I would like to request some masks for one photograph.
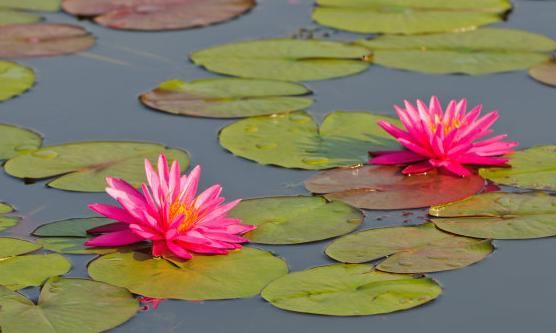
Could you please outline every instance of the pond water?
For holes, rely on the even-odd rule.
[[[138,103],[137,95],[172,77],[187,80],[216,76],[188,62],[187,55],[195,50],[222,43],[251,39],[289,36],[302,28],[314,27],[310,19],[312,1],[300,0],[298,4],[289,4],[287,0],[259,0],[259,6],[249,14],[227,23],[202,29],[159,33],[130,32],[109,30],[86,21],[77,22],[98,37],[98,44],[83,55],[20,61],[36,69],[39,85],[23,96],[0,104],[0,121],[33,129],[43,134],[48,145],[81,140],[134,140],[158,142],[188,150],[195,164],[201,164],[204,169],[203,184],[222,183],[227,198],[245,198],[306,193],[301,182],[316,172],[283,169],[260,165],[231,155],[218,146],[217,131],[231,121],[181,117],[148,110]],[[461,270],[432,274],[445,288],[443,296],[432,303],[409,311],[379,316],[340,318],[297,314],[279,310],[257,297],[242,300],[199,302],[168,301],[161,304],[158,310],[141,313],[113,332],[322,332],[471,332],[548,332],[556,323],[554,311],[556,267],[554,263],[556,239],[542,239],[529,241],[496,241],[496,251],[486,261]],[[319,120],[327,113],[336,110],[365,110],[392,113],[392,105],[407,99],[412,100],[437,95],[444,101],[453,98],[467,97],[471,104],[483,103],[486,109],[499,109],[502,118],[495,124],[497,132],[508,133],[524,147],[555,143],[556,90],[529,79],[525,71],[476,77],[451,75],[435,76],[400,71],[375,66],[360,75],[307,84],[315,92],[316,102],[309,112]],[[89,202],[111,202],[106,194],[70,193],[46,188],[43,182],[24,186],[21,181],[0,174],[1,200],[13,203],[25,220],[6,234],[24,238],[37,226],[53,220],[93,215],[86,209]],[[496,25],[522,29],[556,38],[556,1],[514,1],[515,8],[508,21]],[[307,245],[264,247],[287,259],[292,271],[329,263],[322,251],[329,242],[319,242]],[[388,212],[369,212],[363,228],[403,224],[407,217],[398,211]],[[74,267],[69,276],[86,277],[86,264],[93,256],[70,256]],[[76,23],[76,18],[59,13],[46,15],[48,21]],[[331,38],[354,39],[362,36],[335,32]],[[421,222],[414,214],[405,224]]]

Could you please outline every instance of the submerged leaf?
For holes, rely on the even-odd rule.
[[[143,104],[157,110],[175,114],[214,118],[231,118],[263,115],[300,110],[307,108],[313,103],[311,99],[296,96],[311,93],[308,89],[299,84],[278,81],[225,78],[207,79],[188,82],[173,80],[165,82],[151,92],[141,95],[140,99]]]
[[[21,219],[20,217],[12,216],[4,216],[4,214],[7,214],[13,212],[13,208],[9,205],[5,203],[0,202],[0,232],[12,227],[16,225]],[[0,257],[2,256],[0,253]]]
[[[529,71],[529,75],[536,80],[551,86],[556,86],[556,60],[554,58],[546,62],[532,67]]]
[[[35,75],[32,69],[12,62],[2,61],[0,59],[0,102],[19,95],[31,88],[35,81]],[[4,136],[2,132],[0,137]]]
[[[395,119],[366,112],[334,112],[327,115],[320,128],[306,112],[295,112],[293,113],[257,117],[241,120],[222,129],[219,136],[220,144],[226,149],[238,156],[253,160],[261,164],[269,164],[289,168],[311,169],[317,170],[368,162],[368,150],[391,150],[399,147],[397,143],[377,125],[377,120],[386,119],[395,123],[399,123]]]
[[[351,75],[366,70],[369,64],[361,60],[370,53],[366,48],[332,41],[284,39],[269,39],[267,40],[256,40],[230,44],[220,45],[194,52],[191,56],[193,62],[213,72],[242,77],[288,81],[321,80]]]
[[[441,295],[442,289],[435,281],[429,278],[409,275],[393,274],[375,271],[371,265],[357,264],[337,264],[326,266],[316,267],[303,271],[291,273],[269,284],[262,292],[262,297],[273,305],[284,310],[314,314],[337,316],[356,316],[382,314],[409,309],[429,302]]]
[[[489,241],[456,236],[440,231],[431,222],[419,226],[403,227],[390,227],[367,230],[342,237],[332,243],[326,250],[326,254],[335,260],[348,263],[361,263],[386,258],[377,266],[378,270],[395,273],[420,273],[442,271],[462,268],[482,260],[492,252],[493,248]]]

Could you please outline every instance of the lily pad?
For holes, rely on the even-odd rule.
[[[29,241],[12,238],[8,238],[2,237],[4,238],[0,238],[0,258],[4,258],[16,256],[33,252],[41,248],[41,246]]]
[[[134,293],[155,298],[167,298],[189,300],[208,300],[242,298],[256,296],[270,282],[286,274],[288,270],[284,261],[268,252],[251,248],[244,248],[226,255],[208,256],[199,255],[188,261],[169,260],[161,258],[154,258],[147,254],[139,252],[115,253],[99,257],[91,262],[88,268],[89,274],[93,279],[114,285],[124,287]]]
[[[482,168],[479,170],[481,176],[499,184],[525,188],[534,189],[556,191],[556,145],[547,145],[545,146],[538,146],[515,152],[507,156],[510,160],[509,164],[512,168]]]
[[[414,34],[468,30],[484,25],[502,21],[506,13],[510,11],[512,7],[510,0],[453,0],[449,1],[429,0],[317,0],[318,5],[313,12],[313,19],[320,24],[338,29],[361,33]]]
[[[136,244],[128,246],[114,247],[92,247],[84,245],[88,238],[64,237],[48,237],[37,240],[38,244],[42,245],[44,249],[54,252],[65,254],[82,255],[93,255],[91,254],[103,255],[121,251],[127,251],[146,247],[146,244]]]
[[[16,156],[8,161],[4,167],[6,172],[15,177],[31,180],[57,177],[49,182],[48,186],[59,189],[71,191],[94,192],[102,192],[106,186],[105,177],[110,176],[124,179],[134,186],[138,186],[145,181],[144,160],[149,159],[154,164],[160,153],[164,153],[169,160],[179,160],[183,172],[187,167],[189,160],[187,153],[181,150],[165,147],[158,144],[118,141],[104,141],[102,142],[84,142],[44,147],[30,154]]]
[[[377,267],[378,270],[394,273],[420,273],[450,270],[462,268],[482,260],[494,250],[490,241],[457,236],[440,231],[431,223],[426,223],[422,225],[407,227],[390,227],[367,230],[342,237],[332,243],[325,251],[328,256],[338,261],[348,263],[360,263],[385,258]]]
[[[369,150],[391,150],[399,148],[399,144],[377,125],[377,120],[384,119],[398,124],[397,119],[365,112],[333,112],[326,116],[320,128],[307,112],[294,112],[292,113],[250,118],[238,121],[222,129],[219,135],[220,144],[235,155],[263,164],[267,164],[290,168],[310,169],[318,170],[363,163],[367,163]]]
[[[0,8],[0,26],[4,25],[19,24],[28,23],[32,23],[41,21],[41,17],[29,13],[13,10],[9,10]]]
[[[48,280],[43,287],[37,305],[21,294],[0,286],[0,324],[3,333],[72,333],[76,332],[87,333],[94,333],[103,332],[124,323],[135,315],[139,309],[139,305],[137,301],[127,290],[102,283],[81,279],[68,279],[55,277]]]
[[[0,202],[0,232],[12,227],[16,225],[21,219],[21,218],[14,216],[6,216],[3,214],[7,214],[13,212],[13,208],[9,205],[5,203]]]
[[[96,40],[92,35],[83,28],[76,25],[52,23],[33,23],[29,24],[15,24],[0,26],[0,57],[37,57],[56,56],[80,52],[88,49],[94,45]]]
[[[63,7],[65,11],[78,16],[93,16],[96,23],[110,28],[132,30],[169,30],[201,27],[226,21],[245,13],[256,5],[256,0],[213,0],[209,1],[203,0],[63,0]]]
[[[142,103],[154,109],[175,114],[214,118],[229,118],[246,117],[302,110],[312,105],[313,101],[308,98],[295,96],[311,93],[308,89],[299,84],[278,81],[226,78],[222,79],[207,79],[188,82],[173,80],[162,83],[159,87],[150,92],[141,95],[140,99]]]
[[[296,196],[292,197],[274,197],[244,200],[230,212],[230,216],[241,219],[242,223],[256,225],[257,229],[245,235],[252,242],[263,244],[296,244],[322,240],[342,235],[350,232],[357,228],[364,220],[364,215],[359,210],[341,202],[330,202],[322,197],[311,197]]]
[[[556,60],[554,58],[546,62],[532,67],[529,71],[529,75],[536,80],[551,86],[556,86]]]
[[[54,12],[60,10],[60,4],[61,0],[15,0],[17,1],[11,0],[0,0],[0,8],[4,8],[24,10],[37,11],[43,11]]]
[[[429,214],[440,218],[432,220],[437,227],[447,232],[470,237],[496,239],[526,239],[556,236],[556,197],[543,193],[487,193],[470,197],[464,200],[448,204],[431,207]]]
[[[0,102],[4,101],[19,95],[31,88],[35,81],[35,75],[32,69],[12,62],[0,61]]]
[[[42,225],[35,229],[32,233],[33,236],[42,237],[68,237],[85,238],[89,237],[88,230],[104,225],[105,225],[115,222],[107,218],[93,217],[88,218],[75,218],[57,221]]]
[[[0,123],[0,160],[5,160],[16,156],[20,154],[24,154],[35,151],[42,145],[42,137],[38,134],[30,130],[21,128],[11,125]]]
[[[419,276],[393,274],[375,271],[371,265],[357,264],[336,264],[312,268],[304,271],[291,273],[269,284],[262,292],[262,297],[273,305],[284,310],[314,314],[337,316],[356,316],[382,314],[413,308],[429,302],[437,298],[442,292],[441,287],[432,279]]]
[[[484,181],[481,177],[474,175],[467,177],[456,177],[434,171],[426,174],[403,175],[399,166],[359,166],[348,168],[339,168],[323,172],[305,181],[305,187],[311,192],[321,194],[326,193],[325,197],[330,200],[340,200],[358,208],[369,209],[404,209],[428,207],[432,205],[460,200],[477,193],[484,187]]]
[[[321,80],[346,76],[358,73],[367,69],[368,63],[361,60],[371,52],[366,48],[333,41],[282,39],[269,39],[267,40],[257,40],[221,45],[194,52],[191,56],[192,61],[196,64],[204,67],[210,71],[239,77],[291,81]]]
[[[556,41],[544,36],[519,30],[491,28],[485,28],[466,32],[433,34],[418,36],[382,36],[374,39],[357,41],[356,45],[361,45],[373,50],[373,62],[387,67],[420,72],[438,74],[460,73],[474,75],[523,70],[547,60],[550,52],[556,50]]]

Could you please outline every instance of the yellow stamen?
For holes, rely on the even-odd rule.
[[[194,225],[199,218],[198,210],[194,206],[194,202],[190,205],[185,205],[178,201],[175,201],[170,207],[169,217],[171,222],[177,217],[182,214],[185,216],[183,222],[179,225],[178,230],[179,232],[183,232],[187,230]]]
[[[435,117],[434,122],[429,122],[429,127],[433,133],[435,133],[439,125],[443,125],[443,134],[446,135],[450,133],[451,131],[459,128],[465,124],[460,121],[460,119],[452,119],[452,121],[445,123],[443,123],[438,115],[435,115]]]

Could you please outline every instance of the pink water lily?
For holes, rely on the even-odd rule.
[[[92,210],[119,222],[92,230],[96,233],[103,232],[105,233],[86,242],[87,246],[108,247],[129,245],[147,240],[152,242],[152,255],[157,256],[175,256],[185,259],[192,259],[193,253],[202,254],[227,254],[229,250],[239,249],[246,240],[241,235],[254,229],[254,226],[242,224],[239,219],[227,217],[227,213],[241,201],[237,200],[224,204],[225,199],[220,196],[222,189],[221,185],[213,185],[197,196],[197,190],[201,169],[198,165],[188,175],[180,175],[180,167],[178,162],[174,161],[169,169],[165,155],[160,155],[158,162],[158,171],[154,170],[150,162],[146,159],[145,167],[148,185],[143,184],[140,192],[122,179],[107,177],[107,193],[119,203],[122,208],[98,203],[88,205]]]
[[[437,97],[432,97],[428,106],[420,100],[414,105],[404,100],[405,108],[395,106],[396,111],[404,127],[405,131],[386,121],[379,121],[379,125],[399,142],[406,149],[398,151],[369,152],[373,156],[368,163],[377,164],[410,164],[401,171],[405,174],[423,173],[435,168],[441,168],[460,176],[467,176],[473,172],[463,165],[505,166],[509,159],[500,156],[512,152],[512,148],[519,144],[515,142],[503,142],[507,135],[503,134],[479,141],[478,139],[488,135],[493,132],[490,128],[500,116],[494,111],[480,117],[482,106],[477,105],[467,113],[467,99],[451,100],[444,111]]]

